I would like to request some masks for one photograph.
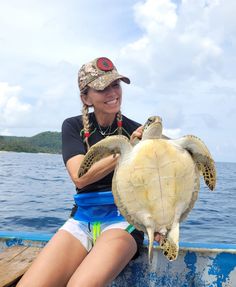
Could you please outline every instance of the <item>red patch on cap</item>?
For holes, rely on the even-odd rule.
[[[99,58],[97,61],[97,66],[100,70],[105,71],[109,71],[113,69],[114,67],[113,63],[108,58],[102,57],[103,58]]]

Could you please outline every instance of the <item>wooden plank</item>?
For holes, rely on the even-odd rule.
[[[27,249],[27,246],[14,246],[4,249],[4,251],[0,253],[0,266],[1,266],[6,263],[12,261],[10,260],[14,260],[15,256],[16,256],[22,252],[26,249]]]
[[[0,287],[5,287],[9,286],[24,274],[31,264],[34,259],[38,254],[41,250],[43,248],[37,247],[16,246],[8,248],[1,253],[0,262]]]

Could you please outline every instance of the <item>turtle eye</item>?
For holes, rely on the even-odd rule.
[[[148,123],[153,123],[159,121],[160,121],[161,118],[158,116],[152,116],[150,117],[149,117],[148,121],[150,122]]]
[[[150,123],[151,125],[154,121],[155,123],[155,117],[149,117],[145,124],[144,125],[144,129],[148,127],[149,125],[150,127]]]

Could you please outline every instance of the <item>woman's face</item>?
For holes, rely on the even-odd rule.
[[[103,114],[116,114],[120,109],[122,98],[122,91],[120,83],[120,80],[116,80],[103,90],[102,91],[98,91],[92,88],[88,89],[87,95],[84,95],[82,99],[84,103],[88,105],[89,106],[93,106],[95,111],[96,115]]]

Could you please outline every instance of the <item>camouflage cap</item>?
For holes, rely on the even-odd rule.
[[[125,82],[125,83],[130,84],[130,80],[126,77],[119,74],[116,68],[112,62],[112,61],[105,57],[100,57],[102,58],[97,58],[92,61],[88,63],[83,65],[79,71],[78,78],[78,82],[80,91],[82,92],[88,87],[90,87],[96,90],[103,90],[108,86],[114,81],[118,79],[120,79]]]

